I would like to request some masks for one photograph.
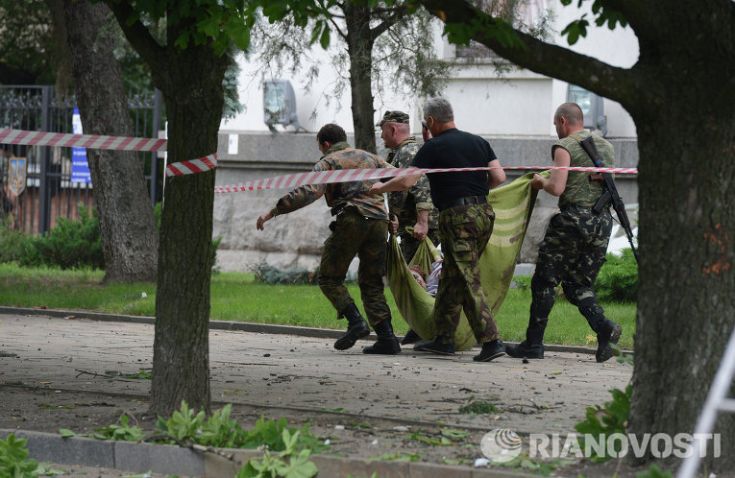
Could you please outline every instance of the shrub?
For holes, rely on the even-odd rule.
[[[7,223],[2,223],[0,226],[0,263],[19,262],[23,256],[30,238],[20,231],[14,230],[8,227]]]
[[[311,272],[305,269],[298,268],[286,269],[281,269],[271,266],[266,261],[261,261],[252,268],[255,275],[255,280],[262,283],[269,284],[316,284],[318,276],[318,271]]]
[[[617,256],[610,254],[607,255],[606,262],[600,271],[595,286],[597,296],[602,301],[627,301],[634,302],[637,300],[638,284],[638,266],[635,258],[630,249],[624,249],[622,256]]]
[[[30,237],[25,244],[24,250],[19,262],[23,266],[38,266],[42,265],[67,269],[90,267],[104,269],[104,259],[100,231],[99,220],[96,213],[90,213],[87,208],[80,206],[79,211],[79,220],[60,218],[57,225],[46,234],[38,237]]]

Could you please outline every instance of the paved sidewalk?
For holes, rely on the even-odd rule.
[[[210,331],[210,342],[213,401],[321,412],[336,411],[365,418],[374,417],[430,423],[442,422],[449,425],[480,429],[507,428],[520,432],[568,432],[584,415],[586,406],[608,402],[610,388],[625,388],[633,368],[613,361],[598,365],[590,355],[571,353],[548,353],[546,359],[527,363],[505,357],[491,363],[473,363],[471,351],[447,358],[406,351],[397,356],[366,356],[361,353],[361,343],[347,352],[334,351],[331,340],[325,339],[228,331]],[[102,322],[32,316],[0,315],[0,351],[18,356],[0,358],[0,384],[26,384],[50,389],[124,393],[142,396],[148,395],[150,382],[146,380],[111,380],[102,376],[111,372],[127,374],[151,367],[153,327],[145,324]],[[459,414],[459,408],[471,399],[492,401],[498,408],[498,414],[482,415]]]

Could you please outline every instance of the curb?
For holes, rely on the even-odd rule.
[[[249,459],[261,457],[261,452],[250,449],[210,449],[199,446],[187,448],[169,445],[97,440],[79,437],[63,438],[59,435],[48,433],[22,430],[0,429],[0,437],[4,438],[11,433],[17,437],[27,439],[30,457],[39,461],[65,465],[91,466],[116,469],[136,473],[151,472],[213,478],[232,478]],[[510,471],[414,462],[369,461],[365,459],[319,455],[312,455],[311,459],[319,470],[319,478],[343,478],[347,475],[368,477],[375,473],[382,478],[426,478],[439,476],[443,478],[530,478],[534,475]]]
[[[293,335],[303,337],[333,339],[341,337],[343,333],[339,330],[283,325],[244,322],[209,320],[209,330],[221,330],[238,331],[255,333]],[[145,316],[138,316],[104,313],[80,310],[47,309],[0,306],[0,314],[9,314],[39,316],[46,316],[63,318],[72,316],[76,318],[108,322],[136,323],[154,325],[155,317]],[[589,347],[548,344],[544,346],[545,351],[554,352],[577,353],[594,355],[596,350]],[[372,333],[364,339],[375,340],[376,334]],[[632,350],[622,350],[623,354],[633,354]],[[514,342],[505,342],[509,345],[518,345]]]

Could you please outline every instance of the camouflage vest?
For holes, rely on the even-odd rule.
[[[400,232],[405,232],[406,227],[413,227],[417,220],[417,209],[429,210],[429,229],[436,229],[438,225],[438,211],[433,205],[431,198],[430,188],[427,176],[423,175],[416,184],[407,191],[389,193],[389,202],[390,212],[398,217]],[[411,167],[414,158],[419,149],[418,145],[414,136],[410,136],[389,153],[387,157],[387,162],[397,168],[406,168]]]
[[[552,154],[557,147],[561,147],[570,153],[571,159],[570,167],[587,167],[594,166],[593,162],[579,144],[583,140],[589,136],[593,136],[595,145],[606,166],[614,166],[614,153],[613,146],[603,138],[586,130],[581,130],[557,141],[552,147]],[[563,209],[570,206],[592,207],[603,192],[602,184],[598,181],[589,181],[590,172],[569,172],[565,189],[559,199],[559,207]]]

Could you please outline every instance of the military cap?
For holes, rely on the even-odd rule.
[[[386,111],[381,121],[379,121],[375,126],[381,126],[386,123],[391,122],[409,124],[409,115],[401,111]]]

